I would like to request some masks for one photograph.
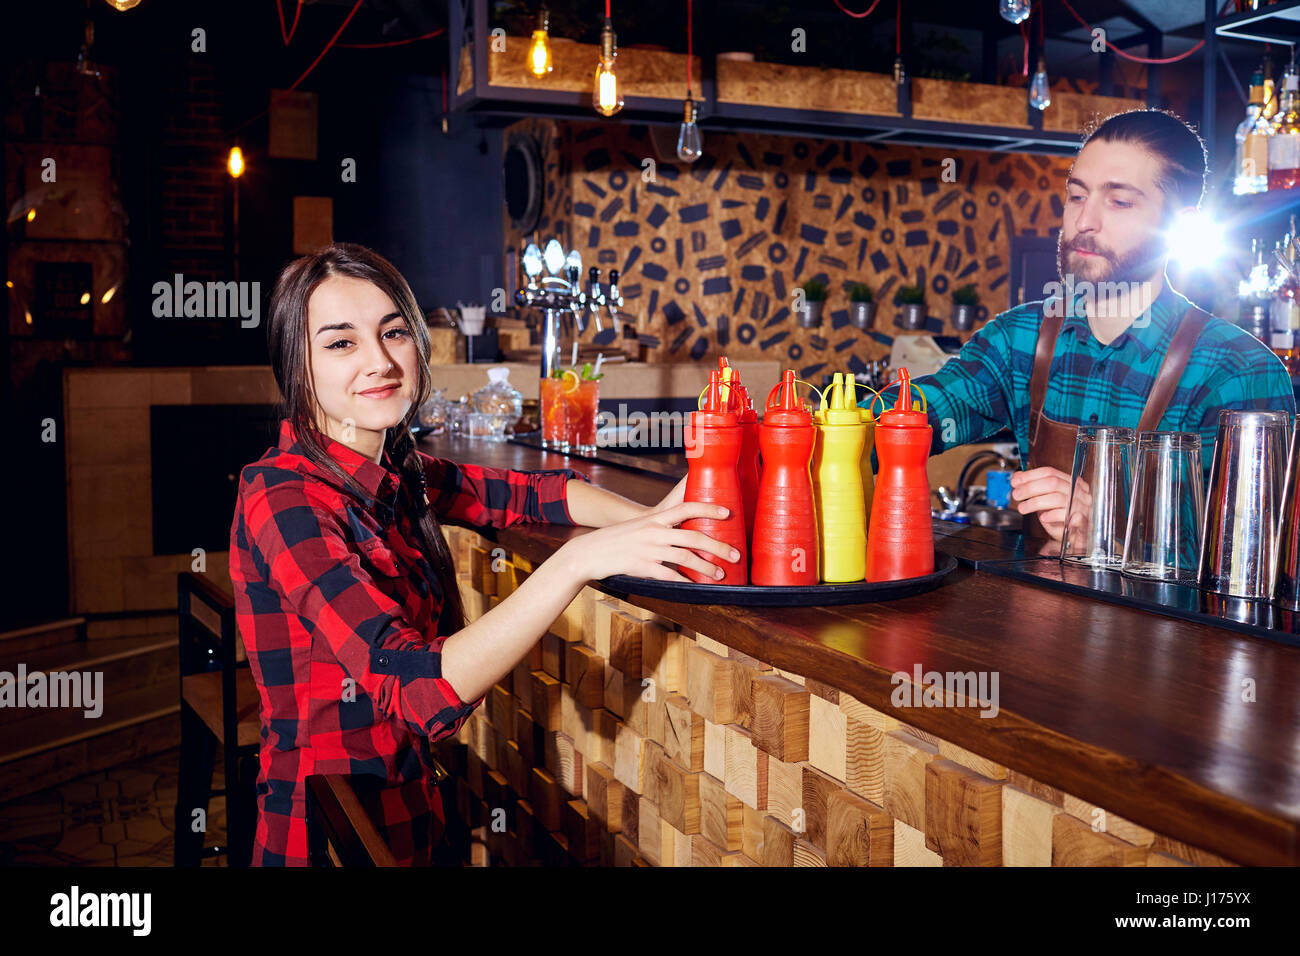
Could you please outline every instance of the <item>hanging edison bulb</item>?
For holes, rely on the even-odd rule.
[[[601,36],[601,56],[595,72],[593,92],[593,104],[598,112],[605,116],[612,116],[622,108],[623,102],[614,70],[614,64],[617,53],[615,36],[610,19],[606,17]]]
[[[999,0],[999,12],[1002,18],[1013,24],[1020,24],[1030,16],[1032,5],[1031,0]]]
[[[110,6],[119,11],[125,11],[133,8],[139,4],[142,0],[105,0]]]
[[[528,60],[530,71],[536,76],[541,77],[551,72],[553,67],[552,57],[549,42],[549,12],[546,7],[542,7],[538,15],[537,28],[533,31]]]
[[[677,157],[684,162],[692,163],[699,159],[702,154],[702,138],[697,124],[698,112],[698,105],[688,96],[684,102],[683,121],[680,128],[677,146]]]
[[[1050,87],[1045,69],[1045,62],[1041,57],[1029,88],[1029,104],[1039,110],[1045,110],[1051,103]]]
[[[238,178],[243,174],[245,167],[244,158],[240,147],[236,145],[232,147],[229,153],[227,166],[229,174],[234,178]]]

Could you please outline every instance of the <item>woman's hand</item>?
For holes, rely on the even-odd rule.
[[[648,514],[656,514],[661,513],[683,503],[687,478],[683,477],[679,482],[658,504],[651,507]]]
[[[692,518],[725,518],[729,512],[725,507],[701,502],[679,502],[666,507],[661,507],[684,489],[684,481],[648,514],[589,532],[566,542],[553,557],[561,560],[574,570],[584,582],[618,574],[689,583],[689,579],[665,564],[670,563],[715,578],[725,576],[722,567],[699,556],[696,551],[733,563],[741,556],[731,546],[701,532],[682,529],[675,526]]]

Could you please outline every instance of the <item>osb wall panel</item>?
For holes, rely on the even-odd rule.
[[[621,270],[625,308],[652,362],[713,361],[719,356],[776,359],[799,370],[804,378],[840,368],[863,371],[867,361],[887,354],[899,315],[891,300],[898,285],[918,283],[926,287],[930,332],[950,331],[951,290],[973,282],[980,297],[979,323],[1009,306],[1009,236],[1020,234],[1048,236],[1060,223],[1068,158],[869,144],[811,138],[705,132],[705,155],[691,167],[679,163],[671,152],[659,153],[647,128],[613,122],[576,123],[528,119],[508,131],[539,136],[546,164],[546,200],[537,236],[542,242],[554,235],[580,251],[587,266]],[[791,310],[794,287],[815,277],[831,286],[822,327],[799,329]],[[873,286],[879,306],[874,330],[860,331],[849,322],[847,288],[855,280]],[[506,224],[506,247],[519,249],[525,240]],[[941,180],[946,158],[955,159],[953,183]],[[644,179],[647,159],[654,160],[654,182]]]
[[[853,70],[811,68],[774,63],[718,59],[716,63],[717,99],[721,102],[807,110],[811,104],[826,104],[826,108],[839,112],[898,116],[896,86],[892,76]]]
[[[586,587],[524,660],[492,690],[456,736],[434,746],[456,777],[457,810],[472,833],[470,861],[480,865],[811,866],[1096,865],[1153,866],[1228,864],[1221,857],[1187,846],[877,711],[832,687],[779,669],[637,607]],[[473,531],[446,527],[468,616],[473,621],[512,593],[533,569],[526,561],[493,554],[492,544]]]

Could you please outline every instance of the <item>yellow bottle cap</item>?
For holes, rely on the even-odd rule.
[[[824,394],[818,414],[818,422],[827,425],[860,425],[862,420],[855,393],[855,381],[851,374],[835,372],[830,389],[829,404]]]

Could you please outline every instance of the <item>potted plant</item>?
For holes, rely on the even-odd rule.
[[[873,290],[867,285],[860,283],[855,283],[849,288],[850,308],[850,317],[853,324],[860,329],[870,329],[873,323],[875,307]]]
[[[913,286],[901,286],[897,291],[894,298],[894,303],[902,308],[902,327],[909,330],[917,330],[924,327],[926,316],[924,301],[924,287],[919,285]]]
[[[955,289],[952,293],[953,309],[952,320],[955,331],[968,331],[973,327],[978,300],[974,284],[969,284]]]
[[[822,322],[822,313],[828,290],[827,285],[815,279],[810,279],[801,286],[802,296],[802,304],[796,306],[795,313],[800,326],[808,328],[820,326]]]

